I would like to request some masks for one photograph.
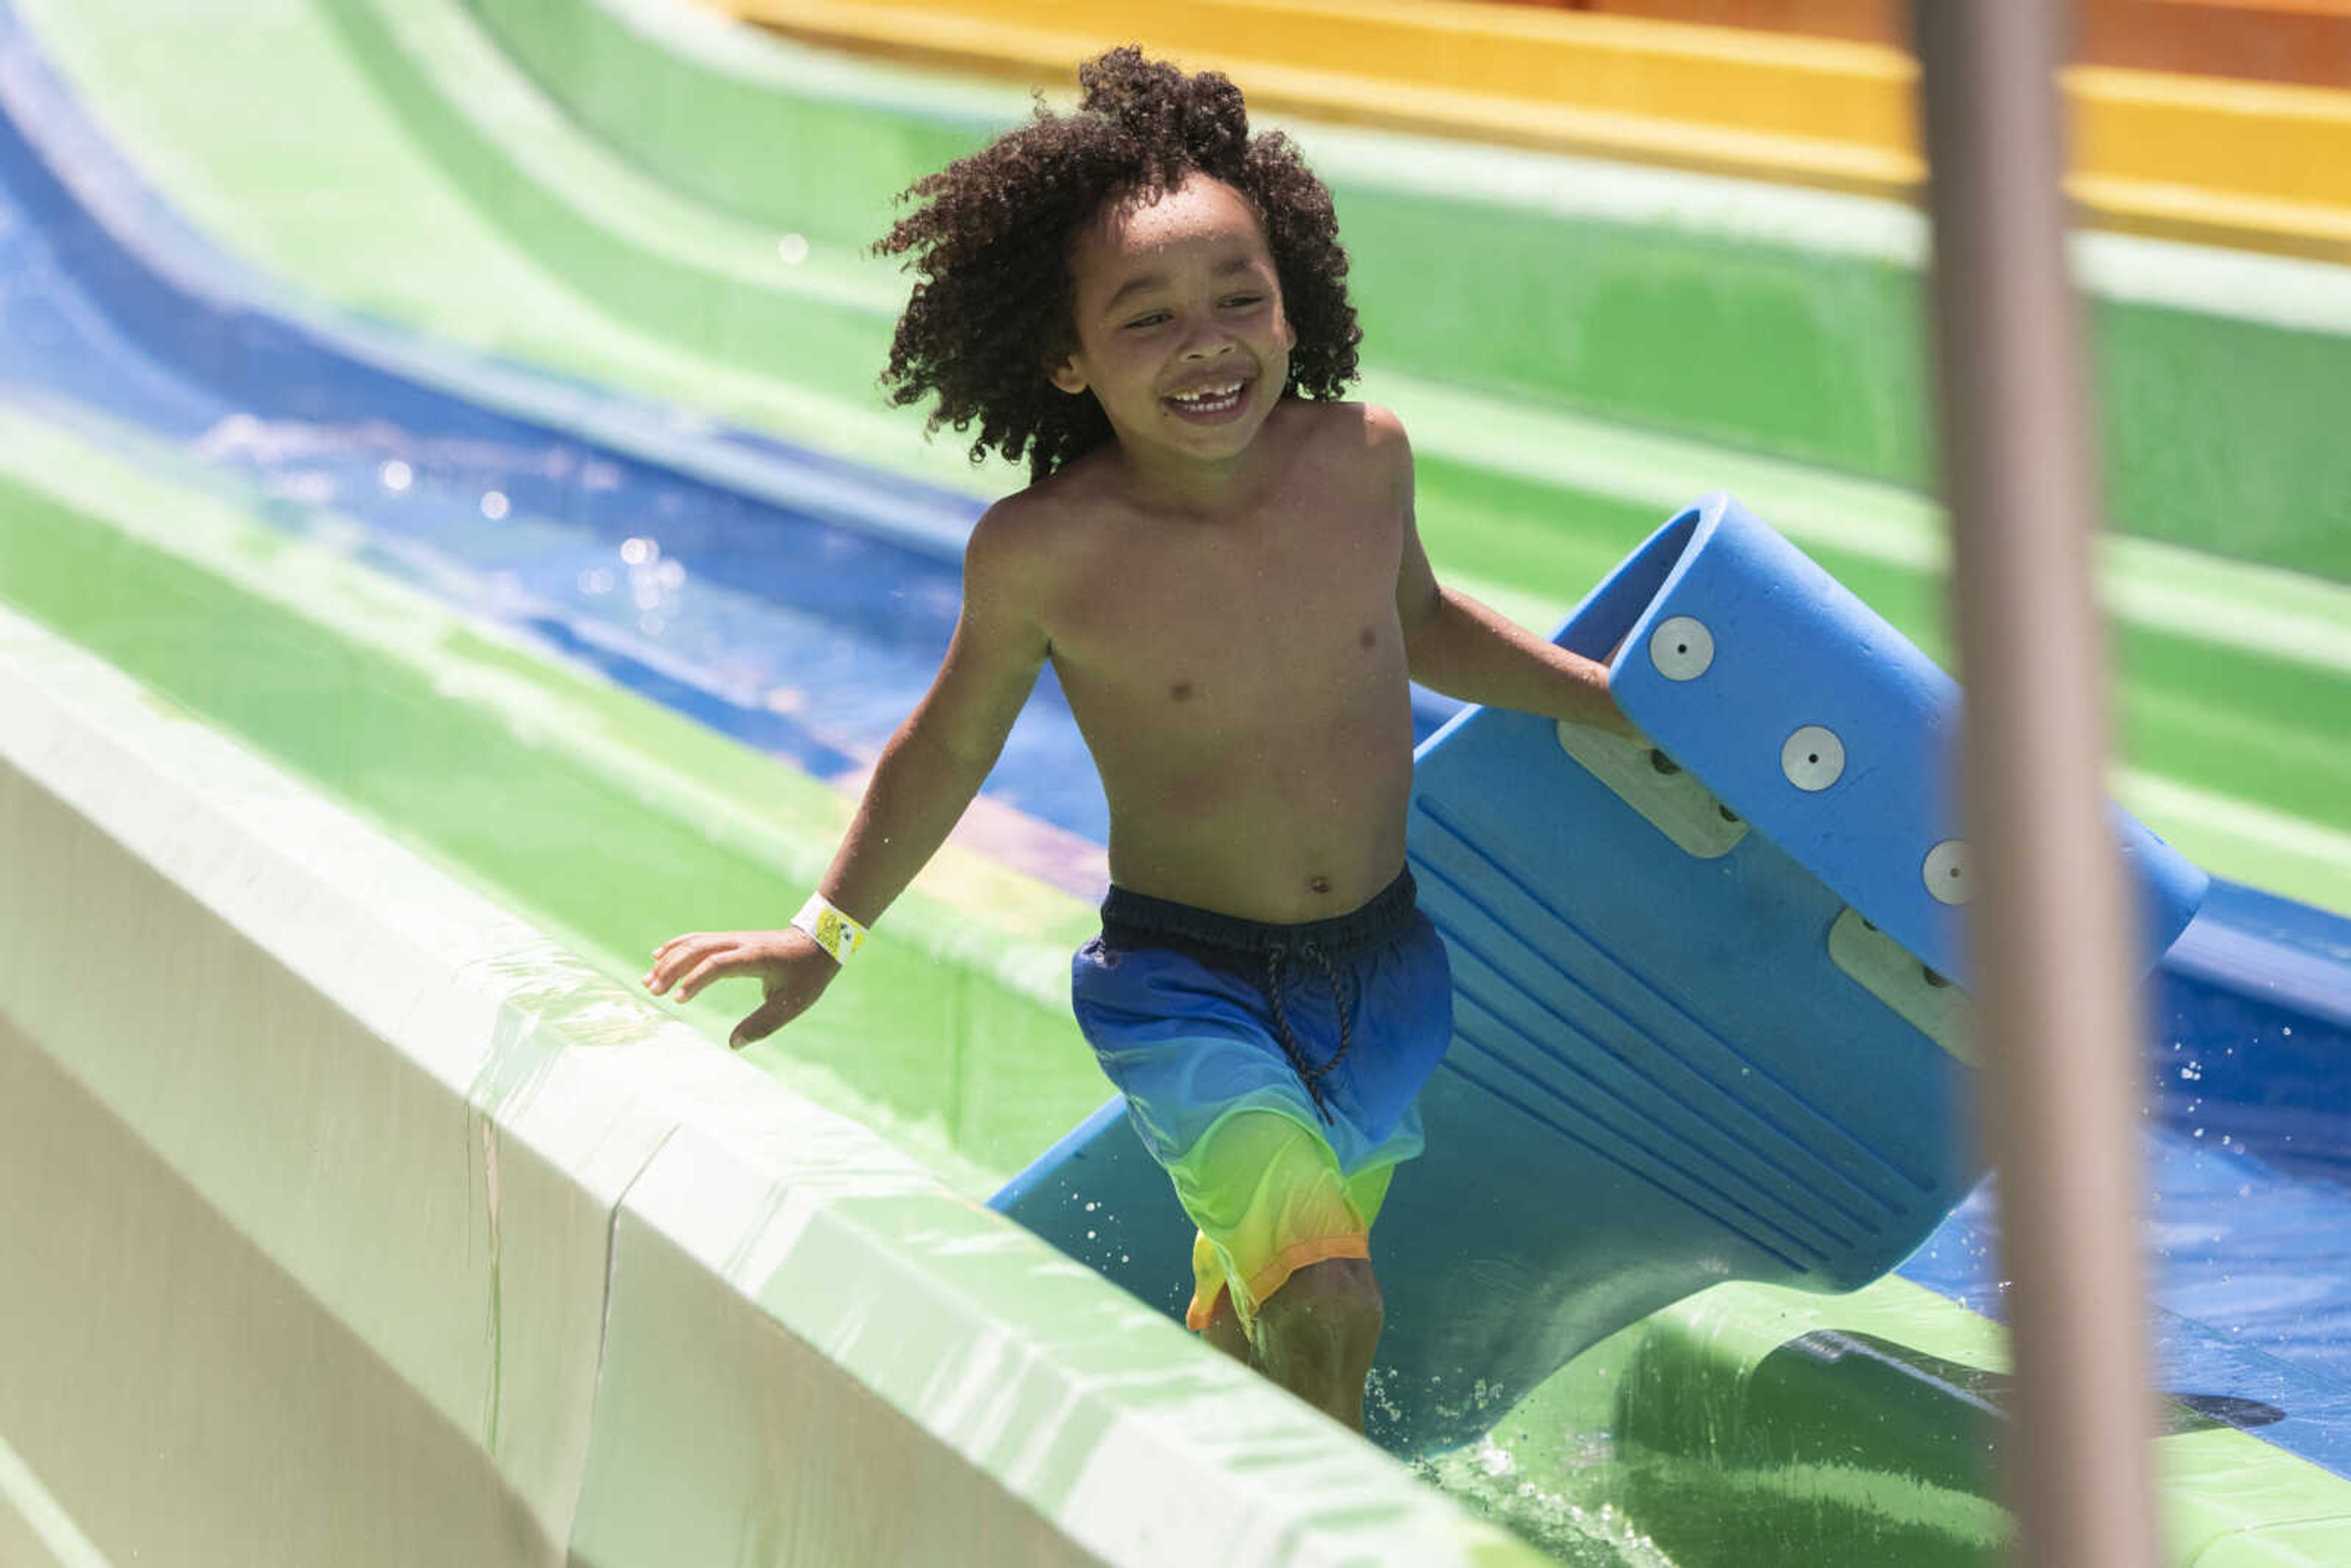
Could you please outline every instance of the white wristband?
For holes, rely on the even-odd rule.
[[[834,906],[820,894],[812,894],[789,925],[808,935],[839,964],[844,964],[866,938],[869,929]]]

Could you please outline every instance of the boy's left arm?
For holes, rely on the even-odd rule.
[[[1409,447],[1394,415],[1378,410],[1376,444],[1393,456],[1403,518],[1403,549],[1395,594],[1411,678],[1426,686],[1462,700],[1635,733],[1609,694],[1607,666],[1557,646],[1532,633],[1481,602],[1437,580],[1416,529]]]

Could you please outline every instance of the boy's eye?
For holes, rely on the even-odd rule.
[[[1262,302],[1266,297],[1260,293],[1250,293],[1228,297],[1225,301],[1226,306],[1237,308],[1246,308],[1254,306]]]
[[[1129,329],[1144,329],[1157,325],[1168,319],[1165,312],[1152,312],[1132,319],[1126,324]]]

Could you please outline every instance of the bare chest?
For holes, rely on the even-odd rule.
[[[1298,507],[1244,529],[1180,525],[1143,527],[1091,564],[1055,621],[1055,661],[1072,700],[1124,720],[1149,716],[1177,729],[1252,724],[1270,710],[1306,701],[1343,700],[1347,691],[1402,661],[1394,593],[1401,544],[1401,522],[1364,508]]]

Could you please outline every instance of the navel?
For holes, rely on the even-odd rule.
[[[1376,634],[1373,627],[1366,625],[1360,630],[1358,641],[1361,647],[1367,649],[1374,647],[1376,642]]]
[[[1318,875],[1311,878],[1309,883],[1311,891],[1318,894],[1328,894],[1332,890],[1332,884],[1328,877]]]
[[[1193,682],[1186,680],[1176,682],[1171,685],[1168,695],[1172,700],[1181,702],[1190,700],[1195,694],[1195,686]]]

